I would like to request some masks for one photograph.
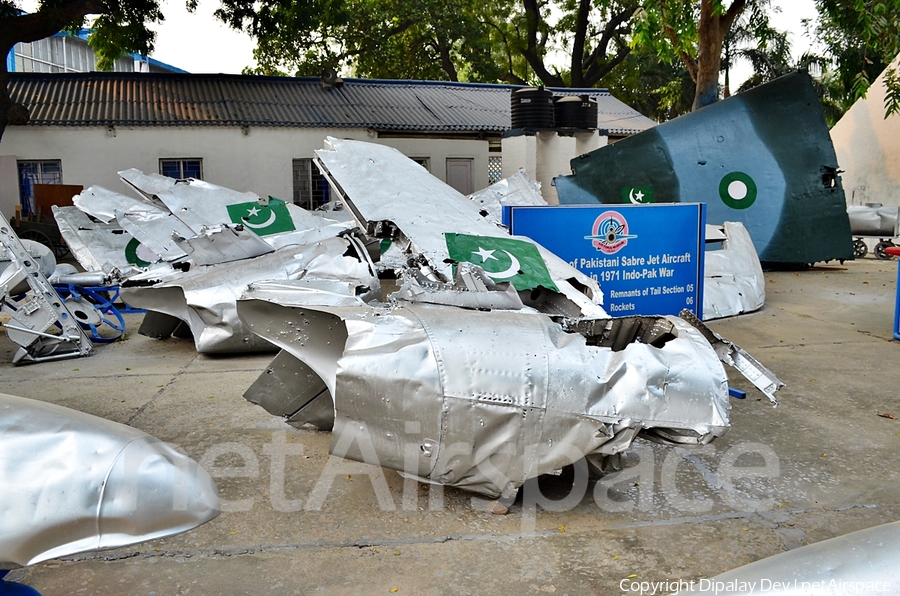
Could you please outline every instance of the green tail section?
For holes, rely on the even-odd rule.
[[[561,204],[680,202],[706,202],[709,223],[739,221],[748,228],[762,262],[786,264],[803,264],[854,257],[843,189],[837,174],[837,160],[820,105],[807,72],[799,71],[574,159],[571,164],[574,175],[555,179]]]

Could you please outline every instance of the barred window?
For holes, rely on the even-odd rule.
[[[293,191],[293,203],[305,209],[313,210],[328,202],[328,191],[327,184],[310,158],[292,159],[293,181],[292,185]]]

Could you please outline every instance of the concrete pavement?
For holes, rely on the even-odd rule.
[[[305,594],[629,594],[638,581],[662,582],[706,577],[791,548],[900,518],[900,422],[878,414],[900,414],[900,343],[892,339],[897,263],[868,259],[801,272],[767,272],[767,305],[757,313],[711,323],[712,328],[756,356],[786,383],[775,409],[739,375],[729,369],[730,384],[748,392],[747,400],[732,400],[732,430],[706,448],[692,449],[636,442],[639,464],[579,489],[567,499],[572,478],[565,476],[540,482],[544,495],[565,500],[557,505],[531,506],[537,493],[524,491],[506,516],[489,513],[485,502],[454,488],[435,493],[388,470],[328,457],[329,433],[290,427],[242,398],[242,393],[268,364],[273,355],[214,357],[197,355],[190,340],[153,340],[136,334],[141,315],[128,315],[127,339],[99,348],[88,358],[18,367],[9,364],[15,346],[0,336],[0,392],[53,402],[133,426],[180,447],[213,473],[227,509],[217,519],[188,533],[127,548],[57,560],[12,572],[7,579],[27,583],[46,595]]]

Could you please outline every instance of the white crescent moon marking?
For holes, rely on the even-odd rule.
[[[634,191],[634,188],[632,188],[629,193],[629,199],[632,204],[641,204],[641,202],[635,199],[633,195]]]
[[[139,244],[136,248],[135,253],[136,257],[141,260],[148,263],[155,263],[160,260],[160,256],[153,251],[142,244]]]
[[[511,266],[506,270],[498,272],[487,272],[488,276],[495,280],[500,279],[507,279],[517,274],[520,268],[520,264],[517,258],[513,256],[510,252],[504,250],[503,252],[511,259]]]
[[[245,225],[253,229],[259,229],[268,227],[274,223],[276,218],[276,215],[274,211],[270,209],[270,213],[269,217],[265,223],[259,224],[253,224],[247,221],[246,218],[241,218]]]

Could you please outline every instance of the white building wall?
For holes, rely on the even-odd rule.
[[[511,176],[522,168],[528,177],[540,183],[542,197],[551,205],[559,204],[558,196],[552,182],[556,176],[572,174],[570,164],[571,160],[578,156],[603,146],[607,145],[607,137],[597,131],[576,133],[572,135],[560,135],[554,131],[543,131],[533,134],[504,137],[502,141],[502,172],[504,178]]]
[[[863,205],[867,203],[881,203],[886,206],[900,206],[900,115],[895,114],[885,119],[885,103],[886,91],[882,74],[868,90],[867,97],[856,102],[831,130],[831,137],[836,153],[848,205]],[[898,67],[896,59],[893,66]]]
[[[77,127],[9,126],[0,144],[0,158],[61,160],[64,184],[97,185],[127,195],[129,190],[115,172],[134,167],[147,173],[159,173],[159,159],[176,158],[203,158],[203,179],[221,186],[292,200],[292,159],[313,158],[314,150],[323,148],[326,136],[375,142],[394,147],[408,156],[428,158],[431,172],[441,180],[445,179],[445,160],[449,157],[468,157],[474,160],[473,176],[475,189],[488,186],[488,141],[429,139],[380,139],[363,129],[314,129],[249,127],[245,132],[236,127]],[[18,197],[17,178],[4,175],[0,181],[0,197],[13,189]]]

